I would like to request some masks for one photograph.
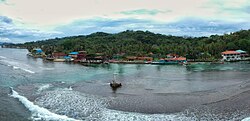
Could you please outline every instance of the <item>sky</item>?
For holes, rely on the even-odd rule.
[[[216,34],[220,35],[242,30],[246,30],[250,29],[250,0],[0,0],[0,42],[24,43],[23,42],[42,40],[52,38],[79,35],[87,35],[96,32],[118,33],[127,30],[141,30],[168,35],[181,36],[190,36],[194,37],[215,35]]]

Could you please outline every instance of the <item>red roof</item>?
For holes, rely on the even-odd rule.
[[[233,51],[226,51],[222,52],[222,54],[241,54],[239,52]]]
[[[175,58],[168,58],[165,60],[174,60],[183,61],[187,59],[184,57],[179,57]]]

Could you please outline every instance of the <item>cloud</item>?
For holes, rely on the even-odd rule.
[[[216,18],[221,20],[232,21],[248,21],[250,18],[250,1],[248,0],[211,0],[206,3],[208,4],[204,4],[202,7],[202,9],[211,9],[209,10],[213,11],[213,16],[211,17]]]
[[[208,36],[212,34],[222,34],[250,28],[250,1],[248,0],[157,0],[157,2],[150,0],[80,0],[69,1],[55,0],[27,0],[23,1],[17,0],[0,0],[0,37],[9,39],[14,42],[33,41],[37,40],[57,37],[70,36],[82,34],[84,35],[100,31],[111,33],[115,33],[127,30],[148,30],[156,33],[167,34],[182,36]]]
[[[111,19],[116,19],[133,17],[139,19],[144,18],[148,19],[161,20],[173,20],[180,17],[187,16],[212,16],[217,13],[214,13],[201,7],[203,5],[209,0],[157,0],[157,2],[152,0],[74,0],[74,2],[66,0],[65,1],[59,0],[27,0],[23,1],[19,0],[8,0],[8,4],[12,4],[14,6],[0,5],[0,14],[8,16],[15,19],[21,19],[25,23],[29,23],[34,25],[34,26],[38,25],[42,26],[49,25],[49,26],[69,22],[73,20],[80,19],[89,19],[93,17],[107,17]]]
[[[42,31],[40,30],[27,28],[19,27],[14,24],[12,19],[5,16],[0,16],[0,42],[7,42],[5,41],[16,43],[22,43],[26,41],[33,41],[42,39],[46,39],[51,38],[56,36],[60,36],[61,33],[60,32],[52,31]]]
[[[0,0],[0,3],[2,3],[6,2],[6,0]]]
[[[5,16],[0,16],[0,22],[3,23],[8,24],[12,24],[13,21],[11,21],[13,20]]]
[[[121,14],[130,15],[157,15],[155,14],[170,12],[170,10],[168,11],[162,11],[155,9],[150,10],[146,9],[139,9],[135,10],[125,11],[120,12]]]
[[[184,36],[209,36],[214,34],[218,34],[220,35],[226,33],[237,31],[242,29],[246,29],[250,28],[250,23],[244,22],[235,22],[216,20],[208,20],[200,18],[187,17],[177,21],[169,23],[170,22],[161,22],[149,20],[141,19],[128,18],[126,19],[107,19],[103,18],[79,20],[73,22],[66,25],[60,26],[55,29],[56,31],[60,31],[65,34],[65,36],[84,34],[89,34],[95,32],[102,32],[115,33],[127,30],[148,30],[153,32],[158,33],[169,35]]]
[[[47,31],[43,31],[38,29],[34,29],[19,27],[14,24],[12,19],[8,18],[9,17],[0,16],[0,20],[5,22],[0,22],[0,41],[8,41],[12,42],[17,43],[28,41],[44,40],[50,38],[70,36],[81,35],[87,35],[95,32],[99,32],[116,33],[127,30],[141,30],[145,31],[146,30],[151,31],[155,33],[159,33],[168,35],[183,36],[192,36],[196,37],[203,36],[208,36],[216,34],[220,35],[226,33],[234,32],[243,29],[250,29],[250,22],[239,22],[225,21],[214,19],[207,19],[195,17],[186,17],[173,22],[161,22],[152,20],[131,18],[114,19],[97,17],[98,18],[84,19],[80,19],[73,21],[69,23],[56,26],[53,30]]]
[[[0,37],[0,42],[10,42],[10,39],[5,37]]]
[[[250,6],[245,6],[242,10],[248,14],[250,14]]]

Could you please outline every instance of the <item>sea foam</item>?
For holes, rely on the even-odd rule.
[[[0,56],[0,58],[5,59],[7,58],[3,56]]]
[[[15,70],[22,70],[29,73],[34,74],[35,72],[29,69],[28,70],[29,66],[28,65],[19,63],[19,62],[8,60],[0,60],[0,61],[4,63],[1,64],[8,66],[9,67],[11,67]]]
[[[49,88],[50,88],[51,85],[49,84],[46,84],[39,86],[37,91],[40,92]]]
[[[241,121],[250,121],[250,117],[246,118]]]
[[[33,103],[34,102],[29,101],[26,97],[19,95],[16,91],[12,89],[12,93],[11,97],[17,98],[25,107],[31,111],[32,115],[31,119],[32,118],[34,120],[45,120],[52,121],[50,120],[57,121],[77,121],[76,119],[70,118],[64,115],[60,115],[53,113],[46,109],[38,106]]]

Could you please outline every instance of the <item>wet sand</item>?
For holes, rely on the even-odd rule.
[[[99,83],[83,82],[79,82],[74,84],[56,83],[51,83],[52,87],[61,88],[67,88],[71,87],[75,91],[77,91],[85,94],[96,95],[109,100],[108,106],[107,108],[114,110],[129,112],[133,112],[147,114],[170,114],[181,113],[187,117],[194,117],[200,120],[240,120],[250,116],[250,82],[246,82],[223,87],[221,88],[211,90],[190,92],[188,93],[162,93],[157,90],[150,89],[144,88],[135,88],[135,85],[123,85],[123,87],[119,88],[115,91],[111,89],[107,83]],[[26,96],[30,100],[34,102],[36,98],[40,97],[44,93],[36,94],[38,84],[31,84],[29,85],[21,85],[16,88],[21,94]]]
[[[203,118],[212,120],[229,119],[239,120],[244,118],[250,116],[250,82],[245,82],[238,84],[227,86],[221,88],[210,90],[193,92],[189,93],[154,93],[154,90],[146,89],[139,89],[133,93],[123,93],[128,91],[123,90],[124,87],[116,90],[116,92],[112,91],[112,89],[106,90],[110,87],[107,85],[99,85],[91,83],[79,83],[75,85],[72,85],[73,89],[80,92],[107,97],[113,97],[109,104],[108,108],[116,110],[131,112],[136,112],[150,114],[169,114],[178,113],[182,112],[184,115],[196,117],[198,120]]]

